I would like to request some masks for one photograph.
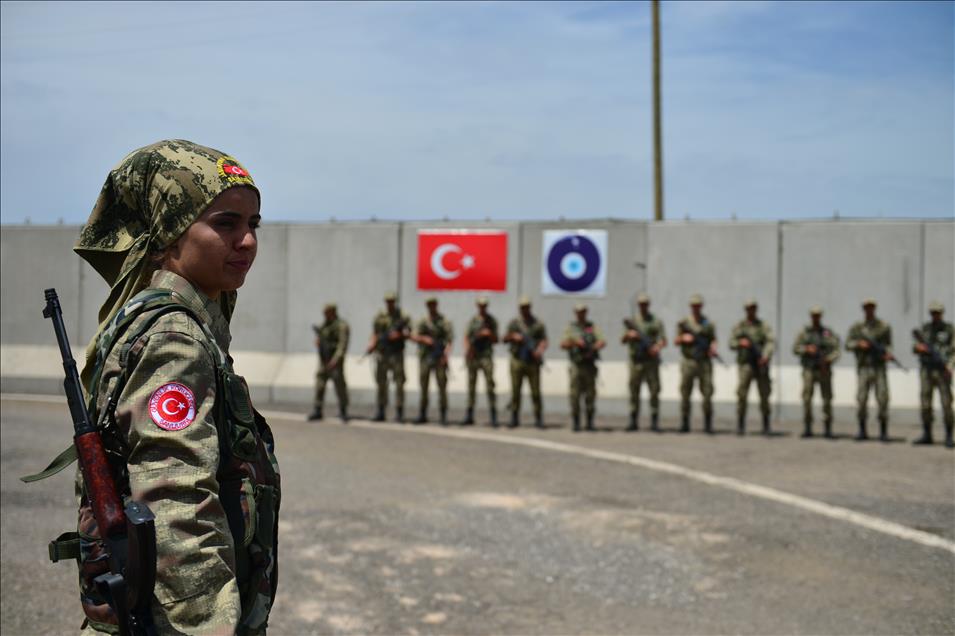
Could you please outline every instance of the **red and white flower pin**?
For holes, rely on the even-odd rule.
[[[169,431],[179,431],[185,429],[195,420],[196,412],[195,398],[192,391],[181,383],[166,383],[154,392],[149,401],[149,412],[154,422],[159,428]]]

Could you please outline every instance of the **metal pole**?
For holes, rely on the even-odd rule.
[[[653,32],[653,93],[654,125],[654,183],[655,205],[655,220],[662,221],[664,217],[662,146],[661,102],[660,43],[659,0],[651,0]]]

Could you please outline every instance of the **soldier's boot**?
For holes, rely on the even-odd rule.
[[[323,412],[321,407],[315,407],[313,411],[309,414],[308,419],[310,421],[323,420]]]
[[[573,431],[576,432],[580,431],[580,416],[579,414],[575,414],[571,417],[573,417]]]
[[[825,430],[824,434],[825,438],[830,439],[835,439],[832,430],[832,422],[831,418],[827,417],[824,421],[824,430]]]
[[[704,432],[707,434],[713,434],[714,432],[712,424],[712,413],[708,413],[704,415]]]
[[[812,425],[813,427],[813,422],[811,418],[804,419],[804,430],[800,438],[812,438],[813,436]]]
[[[510,428],[517,428],[519,425],[519,416],[517,411],[511,411],[511,417],[510,422],[508,426]]]
[[[955,448],[955,440],[953,440],[953,428],[955,428],[951,422],[945,425],[946,432],[945,439],[945,447],[950,449]]]
[[[427,415],[427,409],[423,407],[419,409],[419,415],[414,421],[415,424],[423,424],[428,422]]]
[[[659,423],[659,417],[657,413],[653,413],[651,416],[651,423],[650,430],[654,432],[660,432]]]
[[[381,422],[385,421],[385,414],[383,406],[378,406],[375,416],[372,419],[372,421],[377,422]]]
[[[465,417],[460,424],[464,425],[473,425],[474,423],[473,411],[473,407],[468,407],[466,413]]]
[[[885,417],[879,417],[880,433],[879,441],[885,442],[889,441],[888,430],[888,419]]]
[[[447,409],[443,407],[440,411],[440,422],[441,426],[446,426],[448,425],[447,416]]]
[[[858,433],[854,439],[857,441],[864,441],[868,439],[867,430],[867,421],[865,416],[859,416],[859,429]]]
[[[544,426],[541,413],[535,413],[535,420],[534,424],[535,428],[539,429],[543,429],[545,427]]]
[[[403,410],[403,406],[398,406],[400,407],[396,407],[395,414],[395,421],[399,423],[404,423]]]
[[[737,435],[741,436],[745,434],[746,423],[745,419],[745,415],[738,415],[737,430]]]
[[[763,414],[762,425],[762,434],[765,436],[771,436],[771,419],[769,414]]]
[[[347,423],[348,421],[347,407],[340,407],[339,410],[339,418],[343,423]]]
[[[591,411],[586,414],[586,431],[595,431],[594,422],[594,412]]]
[[[490,422],[492,427],[497,429],[498,425],[497,413],[496,408],[492,407],[490,410]]]
[[[933,445],[932,426],[932,420],[923,416],[923,432],[922,436],[913,442],[914,445]]]
[[[682,421],[681,426],[679,430],[680,433],[688,433],[690,430],[689,419],[689,415],[682,415]]]
[[[629,419],[629,425],[626,430],[629,431],[638,431],[638,417],[636,411],[631,411]]]

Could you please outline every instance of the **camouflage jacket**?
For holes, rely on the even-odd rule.
[[[135,316],[111,347],[107,344],[118,330],[109,328],[100,339],[102,360],[93,384],[96,400],[90,415],[95,422],[117,386],[122,386],[113,417],[107,419],[102,438],[114,465],[117,485],[123,495],[147,504],[156,516],[157,570],[152,613],[159,633],[218,634],[264,633],[277,585],[277,538],[280,483],[271,430],[251,404],[246,381],[232,372],[232,359],[228,356],[229,328],[217,302],[208,299],[177,274],[161,270],[152,277],[152,288],[136,295],[115,318],[114,325],[126,315]],[[78,473],[81,600],[91,628],[114,633],[116,620],[91,581],[104,570],[103,549],[81,478]],[[180,308],[165,314],[147,304],[137,311],[136,304],[159,291]],[[192,312],[194,319],[180,309],[182,305]]]
[[[469,323],[466,332],[466,336],[469,343],[472,358],[488,358],[493,357],[493,338],[481,337],[476,336],[478,332],[487,327],[495,337],[498,335],[498,324],[495,318],[491,314],[487,314],[487,319],[483,318],[479,315],[474,316]]]
[[[430,336],[434,341],[433,345],[418,344],[418,355],[421,360],[430,359],[436,363],[444,354],[444,350],[453,340],[454,334],[453,325],[439,312],[434,320],[428,314],[418,322],[416,329],[416,336]]]
[[[846,349],[855,353],[858,366],[884,366],[886,362],[883,355],[887,353],[892,353],[892,339],[891,326],[877,318],[870,322],[862,321],[856,323],[851,326],[847,336]],[[871,345],[867,350],[860,348],[861,340],[868,340]]]
[[[664,325],[654,314],[649,313],[645,319],[641,314],[637,313],[633,318],[627,319],[631,325],[624,325],[624,336],[631,327],[638,332],[641,338],[627,342],[631,361],[636,362],[659,362],[659,357],[650,357],[648,350],[650,346],[663,343],[666,338]]]
[[[793,344],[793,353],[800,357],[800,362],[804,368],[813,369],[819,368],[823,362],[827,366],[833,365],[840,356],[840,337],[827,327],[821,325],[819,329],[815,329],[812,324],[808,324],[800,331]],[[812,355],[806,352],[807,345],[814,345],[818,351]]]
[[[376,350],[380,355],[395,356],[403,355],[405,344],[405,339],[410,332],[411,320],[408,314],[401,310],[396,308],[395,312],[389,314],[386,310],[382,310],[375,316],[372,327],[373,331],[378,336]],[[405,337],[395,341],[388,341],[388,335],[393,331],[402,331]]]
[[[541,341],[547,339],[546,326],[533,315],[530,322],[526,322],[520,317],[511,320],[507,327],[506,334],[522,334],[525,340],[521,343],[509,342],[512,358],[531,364],[540,364],[540,361],[533,360],[530,354],[538,345]]]
[[[918,354],[922,366],[928,368],[935,368],[939,366],[939,361],[950,369],[955,366],[955,326],[950,322],[941,321],[938,325],[933,320],[924,324],[919,331],[923,340],[938,356],[933,356],[932,352],[926,353],[919,353],[915,348],[917,341],[913,343],[913,352]]]
[[[576,365],[593,365],[600,356],[596,344],[604,340],[602,332],[591,320],[581,323],[575,320],[568,324],[564,332],[562,340],[583,340],[586,347],[572,346],[567,350],[570,361]]]
[[[764,321],[757,318],[753,323],[745,319],[736,324],[732,332],[729,345],[730,349],[737,352],[737,364],[742,365],[750,364],[756,365],[760,356],[770,360],[774,352],[775,346],[775,339],[771,327]],[[749,348],[740,347],[739,343],[742,338],[747,338],[751,343]]]
[[[707,361],[711,360],[707,353],[712,342],[716,341],[716,333],[715,326],[703,315],[698,323],[691,314],[677,324],[677,334],[691,333],[694,337],[694,341],[690,344],[680,343],[681,353],[685,359]]]
[[[349,340],[349,325],[339,317],[330,322],[326,321],[317,329],[319,352],[320,359],[324,366],[334,361],[341,361],[345,356]]]

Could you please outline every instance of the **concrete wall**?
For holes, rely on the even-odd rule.
[[[508,232],[508,291],[491,295],[491,310],[502,326],[515,315],[518,295],[530,295],[537,315],[545,322],[552,342],[542,383],[549,411],[566,411],[567,363],[558,343],[577,299],[546,296],[540,294],[542,232],[548,229],[607,229],[609,237],[608,295],[587,299],[593,320],[606,332],[609,345],[603,356],[599,389],[601,412],[625,412],[627,400],[625,351],[620,343],[620,319],[631,312],[634,294],[647,290],[671,340],[676,322],[687,313],[688,296],[697,291],[705,296],[705,313],[716,323],[721,354],[732,363],[726,344],[732,325],[743,317],[742,301],[751,295],[759,299],[761,316],[775,328],[780,352],[774,363],[774,398],[782,413],[792,414],[799,404],[798,364],[790,350],[796,331],[806,322],[808,306],[821,303],[826,309],[825,321],[843,337],[849,325],[861,316],[860,299],[872,295],[880,301],[878,314],[893,324],[897,355],[908,367],[917,364],[910,352],[910,329],[926,319],[925,305],[933,298],[947,304],[949,320],[955,311],[955,221],[841,221],[782,223],[675,222],[655,223],[604,220],[588,222],[520,223],[394,223],[266,224],[260,232],[260,254],[241,294],[233,324],[233,351],[239,371],[247,375],[257,400],[304,403],[310,401],[316,364],[310,325],[321,320],[322,305],[333,300],[353,328],[346,367],[354,404],[370,402],[374,388],[372,364],[360,358],[385,291],[398,290],[404,307],[416,320],[423,315],[426,293],[416,289],[416,245],[418,229],[465,228],[500,229]],[[79,353],[96,328],[98,309],[107,291],[104,282],[71,251],[79,227],[0,227],[2,356],[0,379],[3,391],[56,391],[60,371],[49,324],[41,318],[44,287],[56,286],[59,292],[74,349]],[[474,292],[437,293],[442,311],[456,324],[456,337],[451,388],[455,404],[467,389],[461,356],[463,330],[474,309]],[[893,406],[911,410],[918,405],[917,373],[891,372]],[[663,395],[665,412],[674,413],[678,379],[678,351],[672,345],[663,352]],[[835,371],[837,406],[852,406],[855,384],[853,358],[845,354]],[[715,369],[717,413],[732,412],[736,370],[732,365]],[[501,396],[509,393],[506,354],[502,346],[495,375]],[[411,346],[407,363],[409,406],[415,405],[417,367]]]

